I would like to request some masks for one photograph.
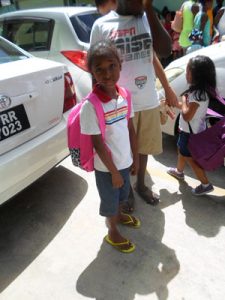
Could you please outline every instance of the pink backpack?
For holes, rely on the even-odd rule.
[[[104,140],[105,134],[105,124],[104,113],[103,108],[101,102],[98,97],[95,93],[92,92],[87,95],[85,99],[84,99],[73,108],[69,114],[67,124],[67,128],[68,148],[69,148],[73,165],[74,165],[88,172],[94,171],[94,154],[95,154],[93,145],[91,135],[82,134],[80,127],[80,112],[85,100],[89,100],[93,105],[96,111],[96,114],[99,121],[100,130]],[[131,109],[131,97],[130,93],[124,88],[120,88],[120,92],[122,97],[126,99],[128,104],[128,108],[127,119],[131,118],[130,117]]]

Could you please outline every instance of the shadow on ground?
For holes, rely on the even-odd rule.
[[[28,188],[4,204],[0,206],[0,292],[4,290],[43,250],[48,244],[57,234],[67,221],[73,211],[85,195],[88,187],[87,183],[84,179],[72,172],[62,166],[58,166],[37,181]]]
[[[176,192],[171,193],[165,188],[160,189],[160,196],[161,200],[158,206],[147,205],[135,192],[136,204],[136,213],[139,213],[142,223],[142,228],[134,230],[134,229],[121,228],[123,235],[129,238],[132,235],[132,241],[137,245],[137,250],[131,254],[122,254],[113,249],[107,244],[103,242],[97,256],[80,275],[76,283],[76,290],[84,296],[92,299],[101,300],[109,299],[132,300],[138,295],[143,295],[146,300],[149,294],[155,293],[157,300],[165,300],[169,298],[169,288],[168,286],[179,273],[180,265],[174,250],[170,248],[162,242],[165,228],[165,218],[166,208],[180,202],[184,212],[186,225],[192,228],[199,234],[208,238],[215,237],[219,232],[221,227],[225,225],[225,214],[223,197],[211,196],[196,197],[191,194],[191,187],[185,182],[180,184]],[[164,165],[169,167],[175,165],[177,156],[176,151],[176,143],[174,138],[167,136],[164,139],[164,153],[154,158]],[[225,176],[219,177],[225,172],[225,168],[213,174],[213,177],[218,187],[224,188],[224,180]],[[150,188],[153,184],[150,174],[146,174],[146,183]],[[187,175],[193,177],[192,171],[187,167]],[[174,223],[178,222],[174,219]]]
[[[190,227],[194,229],[198,234],[207,237],[215,237],[219,232],[222,226],[225,226],[225,198],[212,195],[205,195],[200,197],[196,197],[192,195],[190,191],[190,187],[185,182],[181,182],[179,188],[179,189],[182,194],[182,201],[183,209],[185,214],[186,224]]]
[[[121,253],[114,249],[109,245],[103,242],[96,258],[83,272],[78,279],[76,284],[76,288],[78,292],[86,297],[93,298],[97,300],[113,299],[128,300],[133,300],[136,294],[145,295],[156,293],[158,300],[166,300],[168,297],[168,284],[179,272],[180,265],[178,261],[174,250],[162,243],[162,238],[164,233],[165,219],[164,214],[159,207],[153,207],[145,203],[135,195],[137,199],[137,212],[141,212],[140,218],[142,223],[141,228],[136,229],[121,227],[121,231],[124,236],[128,237],[132,236],[132,240],[136,245],[137,249],[134,253],[128,254]]]
[[[181,201],[185,215],[185,220],[187,225],[192,228],[200,235],[207,237],[215,237],[219,232],[222,226],[225,226],[225,191],[224,187],[225,167],[222,167],[215,171],[207,173],[209,180],[217,187],[224,190],[224,195],[218,196],[212,194],[199,197],[194,196],[191,192],[192,186],[189,186],[187,182],[180,181],[178,192],[171,193],[165,189],[160,189],[160,194],[161,202],[159,206],[162,209],[175,204],[179,201]],[[164,150],[162,154],[154,157],[160,163],[168,167],[172,167],[176,166],[177,156],[177,151],[175,138],[167,135],[163,135],[163,146]],[[184,174],[195,179],[195,176],[189,166],[186,166]]]

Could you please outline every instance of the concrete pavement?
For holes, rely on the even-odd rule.
[[[180,184],[166,173],[166,163],[175,163],[175,156],[165,152],[159,159],[150,158],[148,168],[151,178],[147,176],[148,183],[153,183],[153,189],[161,194],[161,203],[155,207],[146,204],[136,195],[136,215],[141,218],[142,225],[140,229],[121,227],[121,231],[136,244],[136,251],[131,254],[122,254],[103,242],[106,230],[103,218],[98,215],[99,203],[93,173],[88,174],[73,167],[69,157],[50,173],[14,200],[1,207],[0,211],[6,228],[3,233],[6,239],[0,248],[0,285],[1,289],[0,300],[81,300],[86,299],[109,300],[138,300],[142,299],[153,300],[225,300],[225,190],[224,177],[218,176],[215,191],[208,196],[196,198],[190,194],[190,186],[197,186],[197,181],[192,178],[189,170],[186,183]],[[26,199],[31,192],[32,199]],[[219,174],[225,175],[224,169]]]

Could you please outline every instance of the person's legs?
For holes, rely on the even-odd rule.
[[[120,220],[120,218],[118,214],[117,215],[109,217],[106,217],[106,225],[108,229],[108,237],[115,243],[119,243],[127,241],[127,239],[122,236],[119,231],[117,227],[118,224]],[[127,246],[126,244],[125,246]]]
[[[189,154],[190,157],[190,155],[189,151],[187,147],[188,142],[189,134],[181,132],[180,132],[177,144],[178,148],[178,153],[177,164],[176,168],[169,168],[167,172],[170,175],[174,177],[179,180],[184,180],[184,170],[186,162],[186,158]]]
[[[200,185],[193,189],[192,188],[192,193],[197,196],[199,196],[204,195],[213,191],[214,189],[213,185],[210,183],[204,170],[190,157],[191,158],[187,158],[187,160],[196,176],[199,180],[201,183]]]
[[[107,242],[111,245],[116,248],[120,251],[129,253],[134,251],[136,246],[127,239],[122,236],[118,230],[117,226],[118,220],[118,216],[113,216],[111,217],[107,217],[106,220],[106,224],[108,228],[108,234],[105,238],[106,242]]]
[[[209,181],[204,170],[190,157],[188,158],[187,159],[187,160],[192,169],[196,176],[199,181],[203,184],[208,184],[209,182]]]
[[[120,194],[122,198],[127,197],[129,190],[129,173],[128,169],[123,172],[121,170],[121,175],[123,176],[125,184],[124,183],[124,188],[118,189],[113,188],[111,174],[107,172],[95,171],[96,183],[101,201],[100,206],[100,215],[105,216],[106,218],[106,225],[108,229],[108,234],[104,239],[113,246],[117,248],[118,250],[126,252],[133,251],[135,247],[130,241],[121,235],[119,231],[117,226],[121,219],[120,214]]]
[[[147,166],[148,156],[143,154],[139,154],[139,168],[137,176],[137,183],[136,188],[139,190],[144,190],[146,188],[145,183],[145,175]]]
[[[176,168],[169,168],[167,172],[170,175],[174,177],[179,180],[184,180],[185,178],[184,174],[184,170],[186,162],[186,160],[184,156],[179,152],[179,148],[178,150],[178,153],[177,164]]]
[[[139,163],[139,169],[137,177],[137,182],[135,188],[136,191],[139,195],[142,198],[149,204],[156,205],[159,201],[159,197],[153,194],[153,193],[145,184],[145,178],[147,166],[148,159],[148,155],[156,155],[162,153],[162,135],[160,121],[160,108],[158,107],[156,108],[147,110],[135,113],[134,121],[134,125],[136,132],[138,141]]]
[[[180,153],[179,149],[178,150],[177,168],[177,171],[181,173],[185,172],[184,171],[185,166],[186,164],[186,160],[184,156]]]
[[[139,196],[145,200],[146,202],[147,203],[153,205],[157,205],[159,201],[159,197],[154,194],[145,184],[145,175],[147,166],[148,156],[149,155],[139,154],[139,170],[137,176],[137,181],[135,187],[135,189]]]

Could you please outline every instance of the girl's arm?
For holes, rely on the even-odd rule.
[[[93,145],[96,151],[100,158],[111,174],[112,176],[112,184],[114,188],[119,188],[123,186],[124,182],[122,177],[120,173],[117,169],[105,145],[101,134],[97,135],[92,135],[92,139]]]
[[[143,4],[149,24],[151,30],[153,41],[153,47],[157,54],[161,57],[167,57],[171,54],[172,50],[172,43],[171,39],[169,35],[165,29],[156,15],[152,4],[153,0],[143,0]]]
[[[131,168],[131,175],[136,175],[138,171],[139,167],[139,159],[137,143],[137,139],[135,131],[133,124],[132,118],[130,118],[128,122],[129,137],[130,137],[131,150],[133,155],[133,162]]]
[[[188,97],[184,95],[183,97],[182,95],[182,100],[179,106],[184,120],[187,122],[191,121],[197,110],[199,106],[199,104],[195,102],[188,103],[187,98]]]

